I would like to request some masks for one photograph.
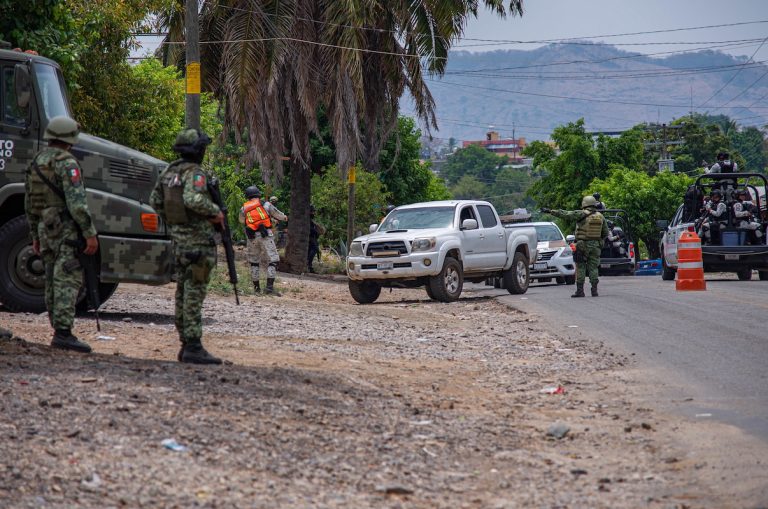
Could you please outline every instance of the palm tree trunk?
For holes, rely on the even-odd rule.
[[[291,163],[290,175],[291,185],[290,199],[291,207],[289,226],[289,233],[282,270],[295,274],[299,274],[307,271],[307,262],[310,222],[311,178],[310,168],[294,158]]]

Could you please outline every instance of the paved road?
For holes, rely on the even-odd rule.
[[[555,328],[569,334],[591,337],[620,352],[634,354],[640,368],[650,368],[658,378],[657,391],[649,398],[662,407],[696,418],[713,418],[732,424],[768,442],[768,281],[760,281],[756,279],[742,282],[726,274],[720,279],[708,275],[706,292],[676,292],[674,282],[665,282],[658,276],[636,277],[605,277],[601,279],[599,298],[570,299],[574,286],[532,285],[524,296],[504,295],[501,300],[521,310],[539,314]],[[491,290],[502,296],[501,290]]]

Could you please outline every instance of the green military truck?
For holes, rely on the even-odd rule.
[[[29,53],[0,49],[0,303],[10,311],[41,312],[45,310],[43,295],[44,273],[42,260],[33,252],[24,211],[24,186],[25,172],[34,155],[45,143],[41,137],[50,118],[61,115],[72,116],[61,71],[54,61]],[[88,202],[100,239],[100,297],[103,302],[111,296],[119,282],[143,283],[156,285],[169,283],[172,270],[172,246],[164,226],[147,202],[158,173],[167,165],[163,161],[115,143],[83,133],[71,151],[80,162],[87,187]]]

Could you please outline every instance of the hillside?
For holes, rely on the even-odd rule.
[[[505,137],[511,137],[514,123],[516,135],[532,139],[545,139],[556,125],[584,117],[589,128],[595,130],[618,130],[646,121],[667,121],[688,113],[692,104],[695,111],[727,114],[743,125],[764,125],[768,120],[765,98],[768,92],[767,66],[760,64],[743,65],[747,59],[709,50],[655,57],[646,56],[602,44],[553,44],[529,51],[512,50],[481,53],[455,52],[451,54],[445,77],[429,82],[436,103],[440,130],[432,134],[440,138],[481,139],[491,124]],[[711,95],[727,84],[723,90],[707,102]]]

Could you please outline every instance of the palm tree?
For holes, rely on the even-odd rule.
[[[247,162],[259,161],[265,179],[282,179],[284,171],[283,161],[287,158],[291,182],[291,224],[285,262],[291,272],[302,272],[306,267],[309,221],[310,181],[310,137],[317,132],[318,110],[324,106],[330,123],[339,168],[345,172],[359,158],[369,170],[378,169],[378,155],[384,143],[396,126],[399,101],[407,89],[412,95],[417,112],[426,125],[435,127],[434,102],[424,79],[424,74],[439,75],[444,72],[450,47],[462,34],[468,19],[483,5],[501,16],[522,14],[522,0],[510,0],[508,7],[503,0],[410,0],[372,0],[364,2],[341,2],[333,0],[203,0],[201,15],[202,66],[206,83],[225,106],[225,130],[232,130],[236,136],[247,132]]]

